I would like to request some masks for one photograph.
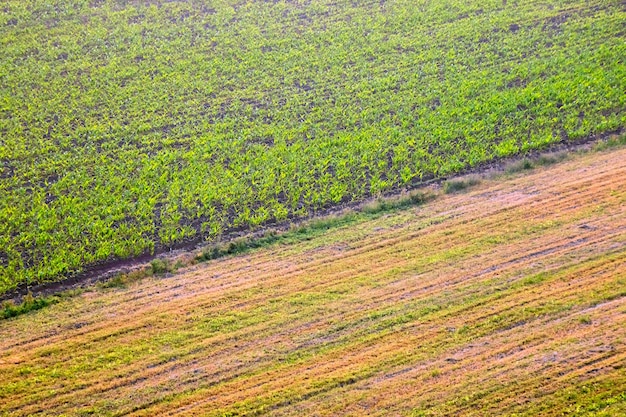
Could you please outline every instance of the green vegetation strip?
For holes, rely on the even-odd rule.
[[[358,200],[554,143],[575,141],[623,128],[626,124],[626,47],[623,35],[626,13],[620,1],[402,1],[214,2],[73,0],[29,1],[6,0],[0,16],[0,294],[22,285],[56,281],[89,265],[159,251],[185,242],[216,239],[226,231],[310,215],[334,204]]]

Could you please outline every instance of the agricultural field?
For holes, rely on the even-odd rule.
[[[622,129],[626,124],[626,11],[624,1],[570,0],[439,0],[269,1],[3,0],[0,15],[0,294],[25,285],[59,280],[89,266],[218,239],[226,232],[313,215],[331,206],[381,194],[559,142],[572,143]]]
[[[427,204],[404,210],[383,212],[286,244],[278,244],[240,255],[191,266],[172,276],[146,278],[123,285],[94,287],[54,305],[0,323],[0,416],[87,415],[110,416],[198,415],[353,416],[486,416],[490,415],[543,416],[626,416],[626,148],[609,153],[592,153],[523,175],[485,181],[462,193],[441,195]]]

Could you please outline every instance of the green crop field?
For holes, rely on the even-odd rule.
[[[4,0],[0,6],[0,294],[22,285],[59,280],[90,265],[159,251],[186,242],[217,239],[224,231],[309,215],[336,203],[354,201],[558,142],[574,142],[626,127],[626,9],[623,1],[345,0],[270,1]]]

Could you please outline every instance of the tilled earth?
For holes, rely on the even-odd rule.
[[[124,288],[95,288],[48,308],[0,323],[0,415],[369,415],[620,415],[626,412],[626,154],[624,148],[610,153],[591,153],[523,175],[509,176],[487,181],[465,193],[442,197],[424,206],[392,213],[337,229],[299,243],[271,247],[244,255],[190,267],[169,278],[148,278]]]

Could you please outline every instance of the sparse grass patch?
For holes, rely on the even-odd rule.
[[[118,274],[113,277],[102,282],[97,283],[97,287],[105,289],[110,288],[125,288],[127,284],[126,274]]]
[[[331,216],[311,220],[298,225],[294,224],[289,230],[283,232],[279,232],[275,230],[268,230],[261,236],[253,236],[237,238],[229,242],[216,244],[206,248],[194,258],[196,262],[203,262],[220,258],[225,256],[242,254],[254,249],[262,248],[279,242],[290,243],[307,240],[313,236],[324,232],[332,228],[339,227],[348,224],[357,220],[357,214],[352,211],[346,214]]]
[[[204,249],[200,254],[196,255],[195,260],[197,262],[204,262],[220,258],[225,256],[241,254],[253,249],[258,248],[272,244],[280,240],[281,236],[272,230],[262,237],[245,237],[239,238],[227,243],[218,243]]]
[[[531,170],[541,166],[548,166],[562,161],[566,159],[568,155],[567,152],[551,152],[549,153],[543,153],[536,157],[526,157],[507,163],[503,171],[507,174],[511,174]]]
[[[55,296],[41,297],[33,297],[32,293],[28,293],[23,299],[21,303],[16,304],[11,301],[4,301],[0,314],[0,319],[6,319],[18,316],[33,311],[41,309],[49,305],[58,303],[61,299]]]
[[[383,213],[423,204],[436,198],[436,194],[426,191],[416,190],[400,196],[379,199],[373,202],[366,204],[358,211],[350,211],[346,213],[314,219],[298,224],[293,224],[291,228],[284,232],[278,232],[274,230],[268,230],[264,235],[238,238],[227,243],[219,243],[205,249],[195,257],[195,261],[203,262],[220,258],[225,256],[245,253],[250,250],[265,247],[280,242],[287,243],[308,240],[315,236],[334,228],[341,227],[363,219]]]
[[[144,278],[150,276],[158,274],[152,269],[152,262],[149,267],[145,268],[141,268],[125,273],[120,273],[111,278],[96,284],[96,287],[104,289],[111,288],[125,288],[131,283],[139,281]]]
[[[541,154],[536,160],[536,164],[542,166],[548,166],[565,160],[568,156],[567,152],[556,152],[552,153]]]
[[[436,195],[430,192],[417,190],[399,196],[390,198],[382,198],[364,205],[361,211],[369,215],[395,210],[402,209],[423,204],[436,198]]]
[[[28,293],[17,303],[11,300],[4,301],[0,306],[0,320],[16,317],[30,312],[42,309],[48,306],[56,304],[64,300],[83,294],[86,291],[82,288],[76,288],[59,292],[52,295],[45,295],[35,296],[30,292]]]
[[[600,141],[593,146],[593,151],[602,151],[619,147],[626,146],[626,134],[622,133],[623,134],[612,136],[604,140]]]
[[[510,174],[533,169],[535,166],[532,160],[526,158],[520,159],[522,160],[515,161],[509,164],[505,168],[505,172]]]
[[[481,183],[480,177],[474,176],[469,176],[469,177],[447,180],[443,185],[443,192],[446,194],[458,193]]]
[[[151,261],[150,265],[151,273],[155,275],[163,275],[167,273],[175,272],[174,264],[173,266],[168,259],[160,258],[156,258]]]

